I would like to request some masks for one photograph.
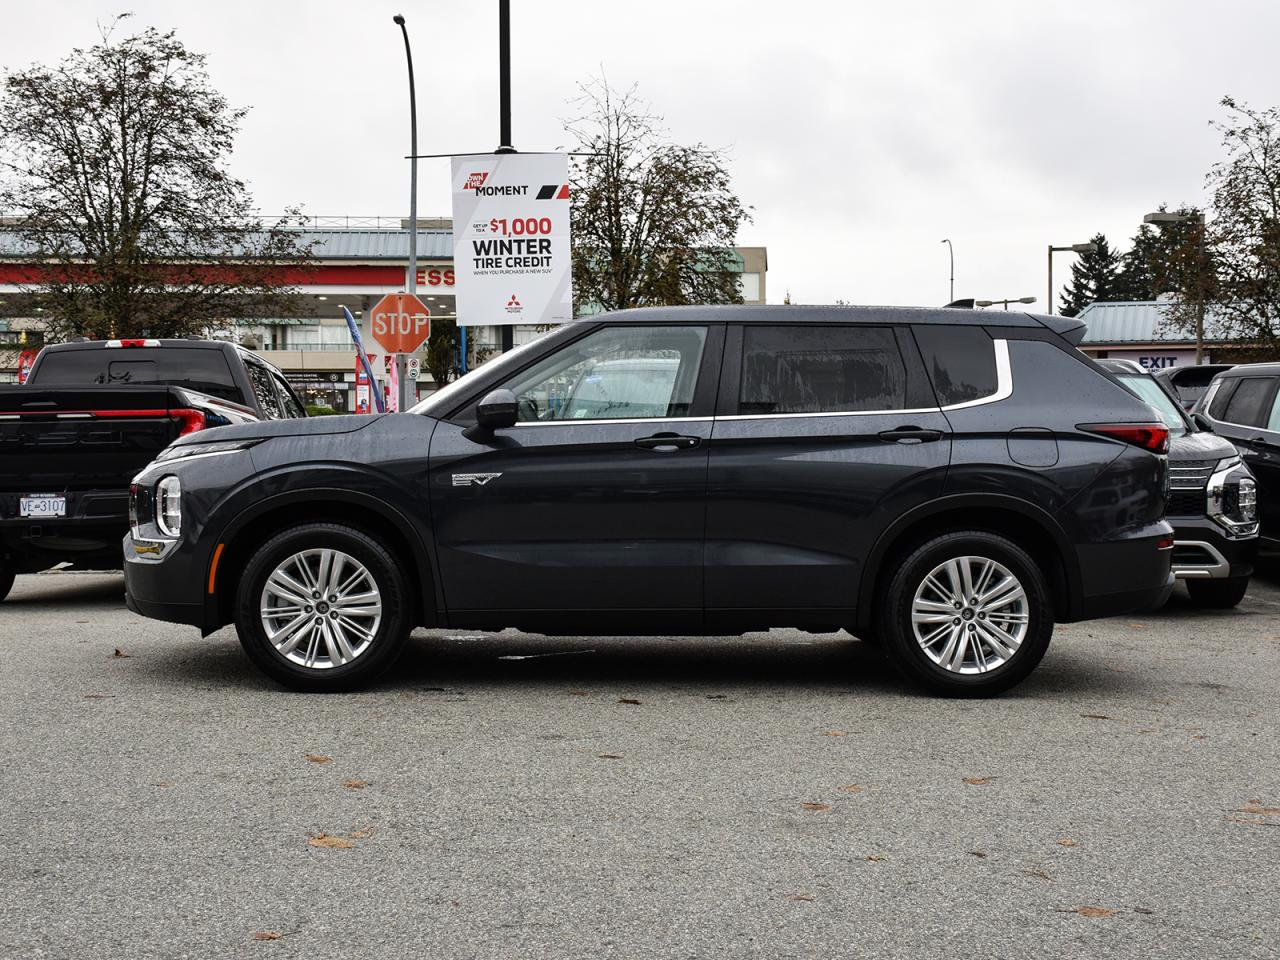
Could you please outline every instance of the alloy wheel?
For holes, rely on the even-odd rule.
[[[377,635],[383,612],[381,591],[368,569],[351,555],[335,549],[309,549],[291,555],[276,566],[264,583],[260,600],[260,619],[267,641],[288,661],[309,669],[323,670],[346,665],[366,652]]]
[[[923,580],[915,592],[911,606],[912,626],[916,640],[927,657],[943,670],[963,674],[983,674],[1000,667],[1015,655],[1028,631],[1030,605],[1024,586],[1007,567],[986,557],[962,555],[939,564]]]

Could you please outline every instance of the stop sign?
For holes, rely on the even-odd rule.
[[[431,328],[429,310],[416,296],[406,293],[386,294],[371,310],[371,335],[386,353],[411,353],[416,351],[429,336]]]

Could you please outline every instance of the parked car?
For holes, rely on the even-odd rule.
[[[298,399],[276,368],[234,344],[199,340],[120,339],[47,345],[40,353],[24,386],[0,387],[0,600],[11,590],[14,574],[37,572],[65,562],[82,569],[120,569],[121,542],[128,528],[127,500],[130,479],[173,440],[216,426],[306,416]]]
[[[1219,373],[1233,368],[1231,364],[1203,364],[1197,365],[1169,367],[1151,371],[1152,375],[1166,387],[1184,410],[1190,411],[1205,392],[1213,378]]]
[[[1172,568],[1176,578],[1184,580],[1192,601],[1206,607],[1233,607],[1242,600],[1247,590],[1257,551],[1258,529],[1255,480],[1232,444],[1223,438],[1197,428],[1161,381],[1130,360],[1108,359],[1096,361],[1133,393],[1156,409],[1170,429],[1170,492],[1166,514],[1175,534]]]
[[[880,644],[905,675],[933,692],[988,696],[1023,680],[1045,654],[1056,621],[1074,621],[1158,606],[1171,590],[1172,529],[1164,520],[1168,430],[1153,412],[1074,348],[1085,328],[1070,318],[948,310],[787,306],[661,308],[625,311],[570,323],[492,361],[402,414],[254,424],[179,439],[135,479],[125,567],[129,607],[149,617],[194,625],[207,634],[233,621],[249,657],[275,680],[303,690],[344,690],[367,682],[394,661],[413,625],[594,635],[733,634],[776,627],[849,632]],[[564,394],[593,370],[592,397],[630,395],[642,369],[644,413],[564,402]],[[667,395],[650,411],[659,370]]]
[[[1273,552],[1280,548],[1280,395],[1280,363],[1238,365],[1218,374],[1193,409],[1193,416],[1199,425],[1230,441],[1257,480],[1258,514],[1262,551]]]

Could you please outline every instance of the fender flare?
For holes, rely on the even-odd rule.
[[[1051,514],[1035,505],[1014,497],[988,493],[969,493],[943,496],[915,508],[900,516],[881,532],[867,558],[859,587],[855,617],[858,628],[866,629],[871,626],[875,610],[875,590],[880,567],[904,531],[913,525],[932,516],[958,510],[991,508],[1021,515],[1034,524],[1040,532],[1048,535],[1057,548],[1065,575],[1068,609],[1061,612],[1069,617],[1080,602],[1082,583],[1077,557],[1071,541],[1061,526]]]
[[[403,534],[412,552],[417,571],[418,593],[423,605],[422,616],[424,626],[433,627],[438,624],[444,605],[436,575],[437,568],[432,544],[421,536],[416,524],[401,511],[372,494],[339,487],[310,487],[276,494],[260,500],[245,508],[222,526],[213,544],[230,543],[252,522],[279,508],[320,500],[350,503],[373,511]],[[206,634],[222,625],[219,621],[219,594],[205,593],[205,612]],[[209,579],[216,555],[212,546],[205,561],[205,583]]]

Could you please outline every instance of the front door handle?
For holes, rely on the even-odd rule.
[[[901,426],[895,429],[883,431],[878,434],[879,439],[886,442],[911,443],[934,442],[940,440],[943,435],[941,431],[921,428],[914,426]]]
[[[673,452],[698,446],[701,438],[694,436],[685,436],[672,433],[661,433],[651,436],[634,440],[636,446],[661,452]]]

